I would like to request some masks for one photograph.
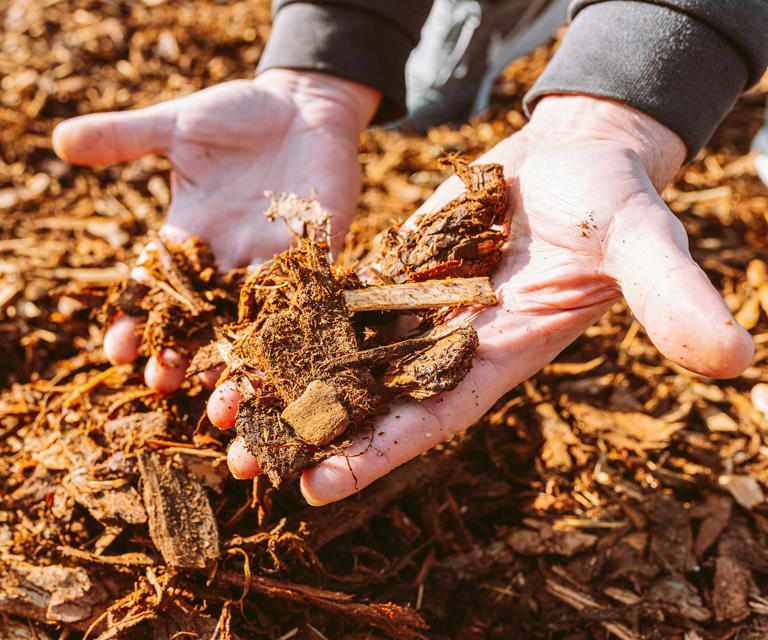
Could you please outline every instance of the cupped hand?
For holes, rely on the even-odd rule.
[[[86,115],[64,122],[53,132],[54,149],[61,158],[82,165],[110,164],[149,154],[161,154],[172,160],[172,199],[160,236],[174,242],[194,235],[208,242],[223,269],[261,263],[287,247],[292,235],[285,225],[268,223],[262,215],[268,204],[264,190],[292,192],[306,199],[315,188],[319,202],[332,214],[334,237],[341,241],[347,230],[360,192],[361,178],[357,154],[358,138],[377,108],[380,94],[371,88],[325,74],[277,69],[264,72],[255,79],[228,82],[179,99],[134,111]],[[140,318],[121,315],[107,332],[103,347],[108,358],[115,363],[131,362],[138,356]],[[147,384],[159,392],[170,393],[182,383],[187,363],[181,356],[167,350],[160,358],[151,357],[144,372]],[[134,278],[146,277],[140,268],[134,270]]]
[[[617,103],[580,96],[555,96],[542,99],[527,126],[495,147],[477,162],[501,162],[510,183],[510,240],[493,281],[500,304],[484,311],[472,322],[481,340],[471,371],[455,390],[425,401],[401,400],[376,421],[374,430],[360,434],[345,455],[336,456],[303,473],[301,488],[307,501],[318,506],[344,498],[408,460],[476,422],[500,396],[541,369],[623,296],[657,348],[667,357],[690,370],[715,378],[736,376],[752,362],[753,346],[750,336],[736,322],[714,287],[689,254],[685,230],[658,195],[682,162],[686,150],[677,135],[645,115]],[[234,423],[237,395],[233,385],[221,386],[209,402],[209,415],[224,428]],[[238,438],[230,449],[229,464],[237,478],[258,474],[258,465]],[[434,210],[455,196],[461,188],[456,178],[449,179],[420,210]]]

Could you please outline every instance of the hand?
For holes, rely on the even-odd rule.
[[[320,203],[333,215],[334,237],[343,239],[354,212],[362,183],[357,153],[358,138],[378,107],[380,93],[365,86],[325,74],[276,69],[264,72],[255,79],[228,82],[191,95],[135,111],[82,116],[62,123],[53,133],[54,148],[60,157],[76,164],[93,165],[120,162],[151,153],[166,155],[173,163],[172,200],[160,235],[173,242],[196,235],[209,243],[224,269],[263,262],[287,247],[292,235],[284,225],[270,223],[261,216],[268,204],[264,190],[291,192],[307,198],[315,187]],[[140,343],[137,330],[143,319],[124,316],[118,318],[105,336],[104,349],[108,358],[117,364],[136,360]],[[146,383],[159,392],[170,393],[182,383],[187,362],[177,354],[166,350],[161,361],[150,357],[145,372]],[[134,277],[141,278],[141,269],[134,271]]]
[[[753,346],[750,336],[736,322],[713,286],[690,256],[683,227],[657,194],[674,175],[686,153],[682,141],[672,132],[644,114],[617,103],[580,96],[553,96],[540,101],[527,127],[498,145],[477,162],[501,162],[511,185],[511,236],[500,267],[492,279],[500,305],[486,310],[473,322],[481,341],[471,371],[455,390],[422,402],[400,401],[376,421],[371,448],[369,432],[360,435],[345,456],[336,456],[303,473],[301,489],[309,503],[319,505],[345,498],[408,460],[475,423],[500,396],[541,369],[623,295],[655,345],[666,356],[690,370],[712,377],[735,377],[752,362]],[[230,448],[229,465],[238,478],[258,473],[258,467],[239,439]],[[209,414],[225,426],[234,421],[234,413],[220,410],[237,399],[231,387],[222,386],[209,403]],[[420,210],[434,210],[460,192],[459,180],[451,177]]]

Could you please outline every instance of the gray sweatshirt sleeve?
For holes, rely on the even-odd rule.
[[[420,31],[432,5],[432,0],[345,0],[304,2],[295,0],[274,0],[272,9],[273,17],[272,32],[256,72],[272,68],[287,68],[326,72],[370,86],[382,92],[382,101],[373,122],[385,122],[397,119],[405,113],[405,90],[404,69],[408,56],[419,40]]]
[[[677,133],[685,143],[690,161],[706,142],[744,89],[758,80],[768,64],[768,0],[574,0],[569,9],[571,24],[555,56],[525,98],[525,108],[530,114],[538,99],[549,94],[583,94],[617,100],[651,116]]]
[[[687,146],[689,160],[694,157],[746,87],[757,81],[768,63],[768,0],[573,0],[569,10],[571,24],[555,56],[524,100],[529,114],[539,98],[551,94],[583,94],[613,99],[641,110],[679,134]],[[354,80],[380,90],[384,96],[374,122],[384,122],[399,117],[405,113],[404,66],[432,4],[432,0],[275,0],[273,30],[259,65],[259,71],[277,67],[321,71]]]

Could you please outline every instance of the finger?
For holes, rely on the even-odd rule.
[[[227,380],[213,391],[207,403],[207,414],[212,424],[219,429],[231,429],[235,424],[239,402],[241,397],[236,385],[233,381]]]
[[[107,164],[129,160],[150,153],[165,153],[170,144],[175,118],[175,109],[169,102],[147,108],[125,112],[115,112],[86,115],[67,120],[57,126],[53,133],[53,147],[58,156],[71,163],[83,165],[96,165]]]
[[[141,333],[140,328],[143,322],[143,318],[121,314],[117,318],[106,332],[103,343],[103,350],[108,360],[114,364],[121,364],[133,362],[138,356],[138,352],[141,341]]]
[[[687,238],[681,223],[668,211],[661,200],[648,195],[641,200],[619,225],[621,229],[612,235],[606,257],[609,272],[618,280],[628,304],[657,348],[667,357],[688,369],[707,377],[724,378],[736,376],[749,366],[755,353],[751,336],[735,320],[716,289],[691,257],[687,245]]]
[[[255,457],[250,453],[245,442],[242,437],[238,437],[232,441],[227,454],[227,462],[231,473],[237,479],[247,479],[261,474],[262,472]]]
[[[212,391],[216,388],[216,385],[224,369],[223,365],[211,369],[198,374],[198,378],[203,385],[207,390]]]
[[[173,392],[181,385],[184,380],[188,363],[187,359],[170,349],[165,349],[158,357],[154,356],[150,357],[146,365],[144,375],[147,386],[161,394],[168,394]]]

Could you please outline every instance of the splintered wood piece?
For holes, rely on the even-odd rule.
[[[151,538],[167,564],[173,568],[190,570],[210,568],[220,557],[218,527],[206,493],[202,485],[189,475],[183,465],[171,458],[144,450],[138,452],[139,469],[143,480],[143,496],[149,519],[149,530]]]
[[[381,310],[402,310],[436,308],[448,306],[479,305],[494,306],[498,301],[487,277],[476,277],[439,280],[428,280],[419,282],[391,285],[373,286],[355,290],[345,290],[343,294],[349,312]]]
[[[307,387],[303,394],[283,410],[281,417],[291,425],[299,438],[309,444],[319,446],[327,444],[344,433],[349,423],[349,415],[345,407],[339,401],[334,388],[323,380],[313,380]]]

